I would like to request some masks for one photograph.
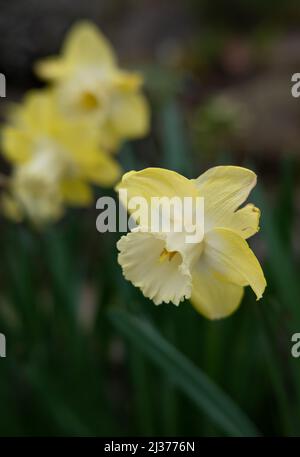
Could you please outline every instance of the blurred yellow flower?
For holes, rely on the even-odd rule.
[[[110,44],[95,25],[87,21],[83,21],[73,26],[65,40],[60,56],[47,58],[37,63],[36,72],[42,78],[54,83],[58,103],[63,112],[70,117],[80,119],[88,119],[96,123],[98,127],[102,127],[101,141],[103,146],[112,149],[116,148],[123,139],[137,138],[146,134],[149,128],[149,109],[146,100],[141,91],[142,79],[139,74],[124,71],[118,68],[116,56]]]
[[[250,284],[258,299],[262,297],[266,284],[263,272],[257,259],[245,240],[256,233],[259,229],[260,212],[252,203],[240,208],[256,183],[256,175],[250,170],[234,166],[219,166],[209,170],[196,179],[190,180],[172,171],[158,168],[150,168],[137,172],[126,173],[117,188],[121,196],[120,189],[125,189],[130,197],[144,197],[148,203],[154,197],[204,197],[204,235],[202,241],[197,243],[187,243],[185,233],[177,233],[173,230],[169,232],[154,232],[148,227],[139,226],[120,239],[117,245],[120,252],[118,259],[126,279],[130,281],[156,304],[172,302],[177,305],[186,298],[190,298],[195,308],[207,318],[216,319],[230,315],[240,304],[245,286]]]
[[[37,226],[39,226],[49,221],[53,221],[59,218],[63,212],[63,204],[62,197],[59,191],[59,187],[47,172],[47,168],[40,168],[38,161],[34,159],[25,164],[18,166],[13,172],[10,181],[8,192],[3,194],[2,201],[2,208],[5,215],[16,222],[21,222],[25,215]]]
[[[110,186],[114,184],[120,175],[120,167],[111,155],[99,148],[99,131],[89,124],[82,121],[69,122],[58,112],[52,90],[45,91],[33,91],[27,94],[23,104],[17,106],[12,109],[10,121],[2,130],[2,152],[14,167],[8,190],[3,201],[4,210],[8,216],[18,219],[22,218],[22,213],[38,223],[58,218],[62,213],[64,204],[88,206],[92,200],[92,191],[91,184]]]

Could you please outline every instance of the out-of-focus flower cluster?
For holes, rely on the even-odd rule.
[[[142,79],[138,74],[121,70],[118,66],[116,57],[112,48],[96,26],[87,22],[82,22],[73,26],[63,45],[61,55],[44,59],[36,64],[36,74],[50,84],[45,89],[30,91],[21,104],[11,107],[7,123],[2,129],[2,153],[12,166],[11,176],[7,179],[1,202],[3,213],[16,221],[20,221],[26,217],[38,226],[57,219],[62,215],[66,205],[85,206],[90,205],[93,197],[92,185],[113,186],[122,172],[114,154],[124,140],[141,137],[146,134],[149,127],[149,110],[146,100],[141,91]]]

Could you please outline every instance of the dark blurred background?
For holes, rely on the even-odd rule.
[[[46,1],[19,0],[1,3],[0,34],[0,69],[7,77],[8,100],[16,99],[28,88],[40,85],[33,73],[33,62],[39,58],[58,53],[65,33],[74,21],[85,18],[94,21],[109,38],[116,49],[123,65],[139,67],[147,73],[147,90],[153,90],[157,99],[169,92],[176,91],[192,125],[192,133],[202,154],[226,147],[239,154],[256,155],[260,162],[273,167],[279,154],[299,154],[299,104],[290,95],[291,75],[299,69],[300,59],[299,6],[297,1],[244,1],[215,2],[190,0],[184,2],[180,1],[132,0],[94,1],[84,2],[79,0],[54,2]]]

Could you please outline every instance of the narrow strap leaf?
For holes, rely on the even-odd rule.
[[[168,375],[171,381],[184,393],[192,400],[195,405],[229,436],[257,436],[259,433],[256,428],[235,403],[197,367],[192,363],[161,335],[149,322],[137,317],[129,315],[127,312],[113,310],[115,311],[110,311],[110,318],[115,327],[153,362]]]

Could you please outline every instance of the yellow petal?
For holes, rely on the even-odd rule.
[[[119,193],[120,200],[126,209],[133,213],[135,219],[139,218],[138,224],[149,225],[150,223],[153,209],[151,199],[154,198],[161,198],[166,197],[170,199],[175,198],[178,202],[178,198],[182,202],[184,197],[191,197],[193,198],[198,196],[197,190],[192,181],[173,171],[160,168],[148,168],[137,172],[132,171],[125,174],[116,189]],[[131,199],[136,197],[145,199],[147,203],[147,207],[140,207],[138,216],[134,214],[134,210],[127,205]],[[127,190],[127,202],[122,191]],[[178,214],[177,219],[181,220],[182,214]],[[174,219],[170,213],[170,221]],[[174,216],[177,210],[175,208]],[[169,217],[165,215],[167,220]]]
[[[231,219],[226,220],[226,225],[223,225],[227,228],[229,228],[238,233],[242,238],[246,239],[252,236],[258,232],[259,228],[260,210],[252,204],[247,204],[247,205],[233,213]]]
[[[101,63],[109,65],[114,65],[116,61],[114,51],[111,45],[96,25],[88,21],[82,21],[75,24],[70,30],[63,46],[63,55],[67,56],[68,59],[78,61],[76,62]]]
[[[67,76],[73,69],[71,64],[66,62],[60,57],[49,57],[35,63],[34,66],[34,70],[37,76],[42,79],[49,80],[58,80],[63,78]]]
[[[130,92],[138,90],[142,85],[143,81],[143,79],[141,75],[137,73],[129,72],[119,70],[114,76],[114,84],[117,89],[126,92],[126,91]]]
[[[45,89],[41,90],[29,90],[24,97],[23,102],[20,104],[15,105],[11,112],[10,121],[17,127],[24,130],[28,135],[34,133],[37,135],[41,136],[41,133],[49,132],[53,133],[54,129],[58,125],[60,120],[57,119],[57,107],[53,91],[49,89]]]
[[[99,141],[99,145],[106,150],[112,153],[115,153],[119,151],[122,142],[122,138],[118,135],[117,135],[116,131],[110,121],[106,120],[108,121],[105,121],[101,129],[101,136]]]
[[[193,271],[192,280],[192,291],[191,302],[197,311],[209,319],[218,319],[226,317],[233,313],[238,308],[243,296],[244,288],[226,281],[219,279],[214,275],[212,270],[200,258],[200,260]]]
[[[64,180],[61,184],[61,192],[63,200],[67,203],[71,205],[78,206],[87,206],[91,204],[93,198],[93,194],[91,189],[89,185],[84,182],[77,179],[70,179]]]
[[[115,66],[116,60],[113,49],[108,41],[97,27],[93,23],[86,21],[81,21],[73,26],[69,32],[65,40],[62,51],[62,57],[52,57],[37,63],[36,70],[40,77],[48,79],[59,79],[66,76],[69,73],[73,71],[76,66],[83,65],[89,65],[100,64],[108,66]]]
[[[87,153],[85,156],[85,160],[82,164],[82,174],[90,181],[95,184],[106,187],[110,187],[114,185],[120,177],[121,173],[121,168],[117,161],[112,158],[109,154],[95,150],[95,154],[91,153],[89,157]]]
[[[198,196],[197,190],[192,182],[192,181],[177,173],[166,169],[158,168],[147,168],[140,171],[131,171],[123,175],[121,182],[117,185],[116,190],[124,189],[127,190],[129,199],[135,197],[142,197],[146,199],[149,204],[152,197],[169,197],[167,198],[177,197],[181,198],[189,196],[194,197]]]
[[[122,92],[117,92],[114,96],[111,102],[109,120],[117,136],[128,138],[137,138],[143,136],[149,131],[150,117],[149,107],[145,97],[141,94],[124,91]]]
[[[10,161],[16,164],[21,164],[28,160],[31,156],[32,143],[26,131],[23,131],[13,127],[7,126],[2,131],[2,151],[4,156]]]
[[[215,226],[220,227],[226,227],[231,224],[233,214],[247,198],[250,192],[256,183],[256,176],[254,172],[245,168],[233,166],[219,166],[210,169],[199,177],[193,181],[196,185],[200,193],[205,199],[205,226],[207,231]],[[248,222],[246,226],[251,225],[251,221]]]
[[[166,249],[166,241],[161,234],[138,231],[133,231],[120,239],[117,245],[119,252],[118,261],[122,268],[123,273],[126,279],[130,281],[143,292],[144,295],[152,300],[156,304],[166,303],[171,302],[177,305],[185,298],[189,298],[191,293],[191,276],[186,265],[183,265],[183,261],[182,256],[178,253],[173,253],[166,258],[162,259],[163,254]]]
[[[216,228],[205,234],[205,246],[204,248],[205,256],[212,269],[222,278],[239,285],[242,286],[247,284],[251,286],[257,297],[257,299],[261,299],[266,286],[266,281],[260,265],[257,259],[245,240],[236,233],[229,229],[221,228]]]

